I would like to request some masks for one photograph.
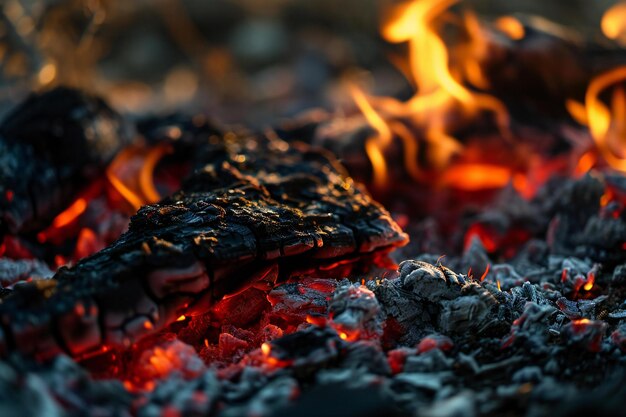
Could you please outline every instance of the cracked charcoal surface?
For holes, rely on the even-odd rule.
[[[130,143],[132,138],[130,126],[101,99],[70,88],[59,87],[48,92],[33,94],[6,116],[0,127],[0,234],[8,233],[13,234],[32,232],[46,225],[74,199],[76,192],[90,180],[102,174],[106,166],[120,149]]]
[[[199,148],[196,171],[187,180],[180,191],[161,203],[144,207],[131,219],[129,231],[110,247],[80,262],[70,269],[62,268],[52,279],[18,287],[0,306],[3,328],[1,350],[5,353],[11,350],[44,358],[62,352],[78,355],[103,347],[125,347],[142,336],[159,330],[182,314],[205,312],[213,302],[250,284],[260,288],[270,288],[279,276],[309,263],[322,264],[404,244],[407,238],[389,216],[386,211],[342,173],[342,169],[330,156],[301,145],[288,145],[280,140],[231,138]]]

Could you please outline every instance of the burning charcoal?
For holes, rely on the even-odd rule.
[[[300,369],[305,371],[319,368],[334,361],[338,361],[341,350],[345,349],[346,344],[335,331],[327,327],[321,327],[313,326],[305,330],[294,333],[273,341],[268,344],[267,355],[278,363],[288,365],[294,369]]]
[[[34,231],[48,224],[60,211],[68,206],[78,189],[91,179],[101,174],[108,163],[122,147],[130,143],[132,135],[128,126],[121,117],[100,99],[69,88],[57,88],[48,92],[32,95],[8,115],[0,126],[0,231],[15,234]]]
[[[593,321],[586,319],[581,319],[579,320],[574,320],[564,326],[562,332],[568,344],[578,345],[592,352],[596,352],[600,351],[603,337],[607,329],[607,324],[602,321]]]
[[[626,352],[626,323],[624,323],[619,326],[611,335],[611,339],[614,344],[623,352]]]
[[[548,319],[556,313],[556,309],[549,305],[545,305],[541,306],[533,302],[527,302],[525,306],[523,314],[514,321],[511,327],[511,333],[503,341],[503,347],[508,347],[514,344],[525,345],[530,349],[540,352],[548,349],[546,342],[548,335],[545,330]]]
[[[468,283],[462,289],[463,295],[453,300],[444,300],[441,302],[442,308],[439,318],[439,327],[444,333],[453,334],[463,334],[469,332],[473,332],[480,333],[486,330],[487,326],[492,325],[490,314],[493,310],[497,308],[499,303],[495,297],[486,289],[475,283]]]
[[[433,302],[444,300],[449,300],[458,297],[461,291],[461,287],[466,281],[464,277],[442,266],[435,266],[424,262],[416,261],[404,261],[399,267],[402,282],[404,287],[411,290],[418,297]]]
[[[417,347],[417,351],[421,354],[430,351],[434,349],[438,349],[444,351],[450,350],[453,346],[453,341],[448,337],[443,335],[437,334],[432,334],[422,339],[419,343]]]
[[[433,349],[416,356],[411,356],[407,359],[403,371],[411,373],[418,372],[416,373],[431,372],[440,372],[450,370],[454,362],[452,359],[446,357],[442,350],[438,349]]]
[[[572,301],[568,300],[564,297],[559,298],[556,303],[562,312],[570,319],[579,319],[584,317],[595,318],[602,308],[608,297],[606,296],[601,296],[591,300],[582,300]]]
[[[272,415],[275,410],[283,408],[289,404],[291,399],[299,392],[299,387],[297,381],[291,378],[283,378],[285,377],[272,380],[250,399],[246,408],[246,415],[259,416],[265,416]],[[226,417],[230,414],[226,411],[225,416]]]
[[[4,288],[10,287],[19,282],[31,279],[45,279],[50,278],[53,274],[45,263],[38,260],[25,259],[19,260],[13,260],[5,258],[0,258],[0,286]]]
[[[575,255],[580,251],[581,258],[594,254],[592,258],[601,261],[599,252],[591,245],[585,243],[592,239],[597,243],[601,243],[605,237],[601,235],[603,231],[597,230],[597,226],[589,226],[593,228],[593,236],[589,234],[592,230],[585,231],[589,221],[598,214],[600,207],[600,199],[604,192],[604,184],[599,180],[589,175],[587,175],[576,181],[569,181],[562,185],[560,190],[556,192],[546,214],[551,215],[556,214],[553,218],[550,228],[548,241],[551,246],[551,253],[568,256]]]
[[[380,308],[374,293],[364,286],[356,285],[344,285],[336,289],[329,306],[329,314],[331,318],[331,326],[336,329],[342,339],[351,341],[359,339],[379,338],[382,333],[382,329],[379,321],[377,318]]]
[[[308,316],[315,317],[320,317],[326,314],[329,304],[328,300],[337,286],[337,281],[324,279],[304,279],[297,282],[293,282],[282,284],[273,289],[267,296],[268,299],[272,305],[272,314],[280,316],[284,320],[292,324],[299,324],[305,321]]]
[[[100,415],[104,417],[129,417],[132,397],[124,388],[121,382],[116,380],[95,380],[75,362],[66,356],[60,355],[51,362],[45,365],[33,363],[17,358],[10,363],[6,362],[0,363],[0,392],[1,399],[0,412],[4,415],[26,416],[25,415],[65,416]]]
[[[221,389],[220,385],[215,375],[212,371],[207,371],[197,378],[191,380],[183,379],[177,376],[173,376],[159,383],[154,390],[147,395],[146,402],[140,406],[137,413],[138,417],[161,417],[164,413],[168,413],[179,416],[204,416],[211,415],[216,408]]]
[[[139,356],[133,360],[132,375],[130,382],[134,385],[139,387],[148,385],[150,387],[162,380],[170,379],[175,375],[179,375],[183,378],[188,379],[193,379],[202,373],[205,369],[204,364],[192,347],[184,343],[177,340],[174,340],[161,343],[154,347],[143,351]]]
[[[462,265],[467,266],[471,272],[471,273],[477,280],[482,277],[483,279],[488,272],[491,264],[492,263],[487,254],[482,242],[478,236],[474,236],[462,256],[461,261]]]
[[[367,340],[347,344],[345,352],[345,355],[342,359],[340,366],[346,369],[355,369],[360,368],[376,375],[389,375],[391,371],[389,364],[385,355],[378,344]]]
[[[201,314],[226,295],[236,294],[249,287],[271,289],[280,273],[286,274],[309,263],[319,265],[405,244],[407,238],[384,210],[359,188],[341,174],[341,167],[326,155],[304,147],[289,146],[282,141],[257,138],[234,140],[205,146],[205,165],[187,180],[183,190],[159,204],[143,207],[131,220],[129,231],[111,246],[69,269],[60,269],[45,291],[28,298],[23,297],[26,291],[13,294],[0,307],[6,331],[30,347],[23,353],[53,354],[52,345],[63,346],[70,354],[77,355],[104,347],[126,347],[147,334],[153,333],[171,323],[183,313]],[[75,327],[67,327],[59,341],[51,329],[58,321],[73,322]],[[36,333],[42,342],[36,346],[25,341]],[[93,333],[92,339],[80,341],[76,337]]]

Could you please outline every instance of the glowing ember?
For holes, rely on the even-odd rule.
[[[87,206],[87,201],[83,198],[78,198],[77,200],[55,218],[52,225],[56,228],[60,228],[65,226],[69,224],[77,218],[86,210]]]
[[[507,185],[511,180],[512,175],[511,169],[503,166],[484,164],[459,164],[452,166],[445,171],[441,178],[441,182],[445,185],[462,190],[471,191],[494,188],[501,188]]]
[[[601,27],[604,34],[607,38],[615,40],[622,46],[626,46],[626,19],[623,17],[626,16],[626,2],[620,2],[606,11],[601,22]]]
[[[504,16],[497,19],[494,23],[497,29],[504,33],[513,40],[522,40],[525,36],[525,31],[524,27],[519,20],[512,16]]]

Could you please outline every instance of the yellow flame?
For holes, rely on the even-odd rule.
[[[626,2],[620,2],[607,10],[603,16],[601,22],[601,29],[606,37],[614,40],[623,46],[626,46]]]
[[[618,84],[626,82],[626,65],[611,70],[599,75],[592,80],[586,92],[584,106],[572,100],[566,102],[567,109],[578,122],[588,126],[595,143],[597,149],[606,162],[614,169],[626,172],[626,94],[623,87]],[[612,88],[612,99],[609,106],[601,100],[600,95],[609,88]],[[584,115],[582,110],[584,107]]]
[[[385,159],[385,152],[394,139],[400,140],[404,151],[404,166],[408,174],[416,181],[422,177],[416,161],[420,146],[414,130],[421,132],[421,140],[428,144],[425,157],[432,167],[440,169],[446,166],[454,155],[462,149],[461,144],[450,133],[453,127],[450,120],[459,118],[469,120],[482,112],[492,113],[503,136],[508,136],[509,115],[503,104],[493,96],[473,91],[463,85],[468,82],[479,88],[487,88],[489,83],[482,71],[480,62],[488,53],[485,38],[477,18],[469,13],[464,16],[463,25],[470,38],[465,47],[455,49],[454,64],[450,58],[450,51],[440,35],[443,15],[459,0],[413,0],[393,7],[390,11],[389,18],[383,25],[381,31],[383,38],[392,43],[407,43],[410,80],[416,89],[414,96],[404,103],[390,97],[367,97],[359,90],[352,87],[352,96],[368,122],[377,131],[377,136],[369,139],[366,144],[366,151],[374,170],[374,185],[381,188],[389,182],[388,164]],[[411,129],[406,126],[413,126],[418,129]]]
[[[167,153],[171,152],[171,146],[163,144],[151,148],[137,147],[130,147],[119,153],[109,166],[106,172],[108,180],[113,186],[135,210],[146,204],[157,202],[161,197],[156,189],[153,178],[156,165]]]
[[[391,142],[393,135],[387,124],[375,110],[371,105],[363,92],[355,86],[351,85],[350,91],[355,102],[363,114],[370,125],[377,131],[378,135],[368,138],[365,145],[365,149],[369,159],[372,164],[373,172],[374,186],[378,188],[384,187],[387,183],[387,166],[383,152]]]

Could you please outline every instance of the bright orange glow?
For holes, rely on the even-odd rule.
[[[583,286],[583,288],[585,291],[589,291],[594,287],[595,281],[595,274],[591,273],[590,273],[588,274],[588,278],[586,282]]]
[[[596,157],[594,153],[590,151],[588,151],[581,156],[578,162],[574,172],[577,177],[586,173],[592,169],[596,162]]]
[[[75,248],[74,255],[74,259],[81,259],[92,254],[96,252],[104,247],[104,243],[100,241],[100,240],[96,234],[92,229],[88,228],[82,228],[79,233]]]
[[[52,224],[54,228],[60,228],[65,226],[69,224],[73,221],[85,211],[87,207],[87,201],[83,198],[78,198],[74,203],[61,213],[55,218]]]
[[[489,274],[490,268],[490,264],[487,264],[487,266],[484,272],[480,278],[480,282],[484,281],[484,280],[487,276]]]
[[[501,290],[501,285],[499,280],[496,280],[497,287],[500,292]]]
[[[496,20],[494,24],[495,24],[496,28],[508,36],[511,40],[522,40],[525,36],[525,31],[524,27],[520,21],[514,17],[510,16],[503,16]]]
[[[163,156],[170,152],[170,147],[167,145],[160,145],[151,148],[139,147],[130,147],[119,153],[109,166],[106,173],[108,179],[111,184],[128,203],[136,210],[146,204],[157,202],[161,197],[156,189],[153,179],[154,171],[157,164]]]
[[[469,191],[473,191],[496,188],[501,188],[507,185],[511,179],[511,170],[507,167],[485,164],[471,164],[460,164],[452,166],[444,172],[441,180],[444,185],[463,190]]]
[[[587,117],[582,116],[582,105],[571,100],[566,103],[568,109],[574,118],[581,123],[588,126],[600,156],[614,169],[626,172],[626,93],[620,85],[626,81],[626,66],[622,66],[601,74],[592,80],[586,92],[584,108]],[[612,99],[609,107],[600,98],[600,94],[612,87]]]
[[[180,353],[173,347],[164,348],[156,346],[153,350],[153,352],[149,359],[149,362],[152,367],[155,374],[160,377],[169,375],[173,371],[182,367],[182,361],[180,357]]]
[[[462,25],[469,35],[469,41],[454,49],[454,57],[442,38],[443,24],[452,20],[442,18],[458,0],[413,0],[392,7],[381,29],[382,36],[391,43],[408,43],[408,64],[399,67],[408,67],[409,80],[416,89],[414,96],[404,103],[390,97],[368,97],[361,91],[352,87],[352,95],[357,105],[377,135],[367,140],[365,149],[373,168],[373,182],[375,187],[380,188],[389,185],[388,163],[385,158],[385,152],[395,139],[402,143],[404,169],[416,182],[425,178],[418,166],[418,153],[424,151],[423,159],[428,166],[439,170],[448,166],[453,156],[462,150],[462,145],[450,133],[458,124],[469,122],[483,113],[491,113],[503,137],[508,137],[509,115],[503,104],[493,96],[468,89],[464,84],[468,83],[479,88],[488,88],[489,84],[479,62],[488,55],[488,46],[479,21],[473,14],[468,13],[454,24]],[[508,184],[508,177],[506,181],[497,180],[498,187]]]
[[[348,340],[349,337],[348,337],[347,333],[343,332],[340,332],[339,335],[342,340]]]
[[[184,321],[186,318],[186,316],[184,315],[182,315],[180,316],[175,320],[179,322],[181,321]]]
[[[601,27],[604,34],[607,38],[615,40],[622,46],[626,46],[626,2],[620,2],[607,10],[604,15],[601,21]]]
[[[269,356],[271,352],[271,346],[267,343],[263,343],[261,346],[261,350],[262,352],[265,356]]]

